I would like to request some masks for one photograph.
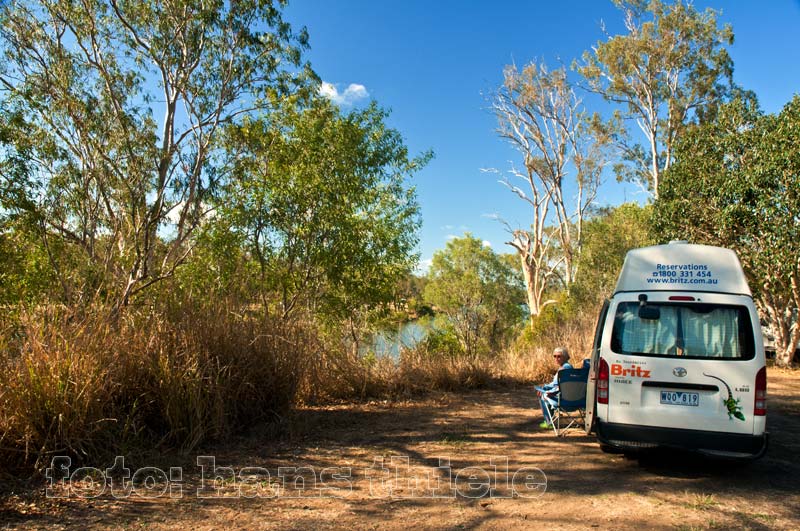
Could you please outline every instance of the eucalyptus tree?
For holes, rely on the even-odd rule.
[[[665,176],[662,194],[654,204],[653,221],[655,229],[665,238],[679,238],[732,248],[737,252],[747,275],[760,311],[774,333],[780,363],[789,364],[800,341],[800,323],[797,318],[800,307],[800,153],[800,97],[795,96],[778,115],[762,115],[752,95],[721,106],[717,120],[693,129],[678,143],[676,163]]]
[[[0,38],[4,63],[0,72],[0,92],[8,134],[0,174],[5,183],[4,209],[33,220],[43,241],[62,243],[76,253],[89,270],[75,286],[65,282],[65,298],[73,301],[98,295],[119,307],[127,305],[133,295],[172,275],[191,253],[193,235],[205,217],[214,192],[224,175],[218,172],[221,128],[255,112],[265,112],[271,104],[314,76],[300,56],[308,41],[304,30],[297,33],[281,18],[282,1],[256,0],[225,2],[126,0],[12,0],[1,7]],[[24,180],[7,162],[24,159]]]
[[[675,146],[689,122],[714,114],[714,108],[728,93],[732,84],[733,63],[725,47],[733,43],[733,32],[728,24],[720,28],[717,21],[717,12],[711,9],[699,12],[689,3],[679,0],[673,3],[666,3],[660,0],[613,0],[624,14],[626,33],[609,37],[585,53],[578,69],[585,79],[590,90],[600,94],[609,102],[617,106],[615,138],[623,160],[615,169],[619,178],[637,182],[657,198],[663,174],[673,164]],[[642,136],[634,134],[634,122]],[[643,137],[643,144],[636,140]]]
[[[569,288],[576,276],[583,239],[584,220],[596,197],[606,159],[605,149],[608,139],[595,116],[589,115],[568,79],[565,67],[550,71],[544,63],[534,61],[519,70],[513,65],[505,68],[503,84],[494,97],[493,109],[499,121],[498,133],[520,152],[524,166],[510,170],[515,180],[505,179],[501,182],[530,206],[532,221],[529,229],[508,227],[513,237],[509,243],[519,255],[526,284],[529,312],[536,317],[550,301],[543,301],[546,291],[556,285]]]

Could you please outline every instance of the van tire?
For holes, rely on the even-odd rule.
[[[600,448],[603,453],[612,454],[620,454],[624,452],[620,449],[611,445],[604,443],[600,442],[599,445]]]

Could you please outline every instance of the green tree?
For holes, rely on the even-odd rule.
[[[642,207],[634,203],[625,203],[593,217],[585,224],[585,241],[580,260],[580,273],[569,294],[581,304],[594,304],[611,295],[614,288],[626,254],[629,250],[654,244],[649,228],[651,206]]]
[[[511,337],[524,318],[523,304],[525,299],[524,283],[508,258],[499,256],[469,233],[463,237],[450,240],[445,249],[435,252],[428,276],[429,280],[424,292],[426,300],[447,317],[467,355],[475,355],[483,351],[496,351]]]
[[[798,317],[800,302],[800,153],[800,97],[796,96],[778,115],[762,115],[754,97],[739,98],[721,107],[716,121],[692,129],[677,146],[676,163],[666,175],[662,196],[654,203],[653,222],[655,229],[665,239],[678,238],[732,248],[739,256],[760,309],[767,318],[776,337],[779,363],[788,364],[800,340]]]
[[[246,115],[267,110],[273,101],[314,75],[301,64],[301,52],[307,41],[305,31],[295,34],[281,16],[282,1],[254,0],[231,2],[96,0],[69,2],[49,0],[15,0],[4,4],[0,18],[0,48],[4,59],[0,75],[5,150],[0,171],[4,184],[3,208],[28,219],[46,245],[59,241],[85,264],[87,273],[73,284],[54,261],[53,265],[65,288],[64,299],[74,302],[98,295],[120,307],[145,288],[171,276],[191,253],[194,235],[223,176],[218,170],[220,132],[224,125],[240,122]]]
[[[372,307],[392,300],[398,283],[413,269],[417,259],[414,250],[419,219],[414,187],[407,186],[406,180],[426,163],[430,154],[411,159],[400,134],[385,125],[386,112],[374,105],[345,114],[326,100],[315,100],[309,107],[288,106],[262,119],[249,120],[228,130],[227,142],[235,151],[231,170],[234,176],[219,202],[220,222],[239,234],[258,266],[264,303],[272,307],[271,295],[277,294],[276,306],[279,314],[287,318],[299,308],[305,308],[343,321],[363,306]]]
[[[11,305],[21,302],[34,302],[51,294],[58,281],[50,265],[46,248],[24,228],[8,223],[0,223],[0,304]]]
[[[637,182],[658,197],[663,173],[668,170],[675,158],[674,149],[689,122],[713,113],[713,109],[730,90],[733,65],[725,46],[733,43],[733,33],[730,26],[718,27],[715,10],[699,12],[690,4],[680,0],[669,4],[659,0],[613,0],[625,15],[626,34],[611,36],[605,41],[598,42],[591,52],[585,52],[578,69],[587,81],[589,89],[600,94],[608,101],[621,107],[615,115],[618,128],[616,139],[624,161],[615,167],[619,178]],[[643,144],[636,141],[632,129],[626,126],[635,122],[644,138]]]
[[[229,230],[228,226],[215,218],[214,222],[204,224],[196,235],[191,258],[182,267],[178,269],[169,284],[170,289],[159,291],[161,300],[183,304],[187,301],[196,306],[218,307],[227,303],[236,308],[250,307],[261,286],[257,264],[251,258],[240,233]]]

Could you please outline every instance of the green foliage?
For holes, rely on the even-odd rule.
[[[173,280],[168,284],[170,289],[157,294],[162,300],[171,301],[193,300],[197,304],[212,306],[219,304],[224,300],[233,303],[247,304],[259,299],[253,295],[259,293],[258,268],[248,255],[239,234],[229,230],[221,223],[212,222],[205,225],[197,235],[191,258],[177,271]]]
[[[406,187],[404,180],[424,165],[430,155],[410,159],[399,132],[385,126],[386,112],[374,105],[344,114],[326,100],[317,100],[307,107],[286,106],[268,117],[250,120],[228,130],[226,141],[235,155],[231,168],[235,178],[225,188],[218,205],[220,223],[239,235],[258,266],[263,290],[278,294],[276,307],[285,318],[300,307],[313,308],[322,315],[342,320],[363,305],[372,306],[392,300],[397,283],[408,275],[417,260],[413,252],[419,220],[414,188]]]
[[[588,82],[590,89],[601,94],[608,101],[621,106],[614,118],[609,132],[615,136],[626,164],[619,163],[615,168],[619,178],[638,182],[658,196],[661,176],[673,161],[675,144],[689,122],[714,116],[717,104],[730,92],[733,64],[725,47],[733,43],[733,32],[728,25],[719,29],[714,9],[698,12],[691,3],[680,1],[669,3],[658,0],[615,0],[615,4],[624,12],[627,32],[597,43],[592,52],[585,52],[578,69]],[[631,129],[644,132],[645,144],[640,144],[626,128],[628,122],[637,124]]]
[[[57,280],[50,265],[46,249],[38,241],[25,231],[11,225],[0,228],[0,304],[6,305],[21,302],[29,303],[45,298],[57,290],[56,286]]]
[[[653,227],[663,239],[681,238],[699,242],[712,242],[725,246],[734,245],[739,238],[753,232],[756,211],[752,209],[757,187],[767,183],[752,174],[754,157],[758,150],[771,147],[761,144],[766,122],[754,99],[737,99],[722,107],[715,122],[692,128],[678,146],[679,159],[669,173],[665,182],[664,196],[654,203]]]
[[[776,333],[776,342],[783,352],[785,363],[800,340],[800,327],[796,326],[800,296],[797,286],[800,281],[800,224],[796,215],[800,210],[800,119],[800,97],[796,96],[777,116],[762,115],[753,96],[746,94],[721,107],[716,121],[692,129],[679,145],[677,164],[667,173],[662,197],[654,204],[653,223],[655,230],[665,239],[677,238],[731,248],[737,252],[758,302]]]
[[[305,30],[295,35],[271,1],[256,1],[199,3],[186,0],[53,2],[49,0],[17,0],[2,7],[0,38],[2,101],[0,190],[3,212],[36,228],[42,246],[61,247],[77,267],[62,267],[60,257],[50,252],[51,268],[63,286],[62,301],[74,303],[97,297],[123,307],[133,295],[173,275],[190,254],[194,236],[224,175],[220,171],[219,135],[222,124],[237,124],[249,113],[269,108],[271,103],[315,77],[301,62],[300,51],[308,45]]]
[[[523,305],[525,298],[523,284],[519,274],[508,262],[483,245],[482,241],[467,234],[463,237],[450,240],[445,249],[435,252],[428,277],[429,281],[424,293],[425,299],[447,317],[464,351],[469,355],[490,351],[496,351],[505,344],[522,322],[524,315]]]
[[[452,324],[440,319],[436,321],[436,326],[432,327],[423,342],[424,350],[430,355],[456,356],[460,354],[464,353],[464,349]]]
[[[397,298],[399,303],[404,306],[409,316],[413,318],[432,316],[434,315],[433,309],[425,301],[423,295],[425,287],[428,281],[426,277],[417,275],[413,273],[409,273],[405,278],[400,281],[397,287]]]
[[[579,262],[577,279],[570,290],[570,296],[581,303],[594,304],[610,296],[615,285],[626,254],[629,250],[653,244],[649,224],[651,206],[642,207],[634,203],[625,203],[594,217],[585,224],[584,229],[585,240]]]
[[[522,341],[528,344],[535,345],[545,343],[554,330],[562,328],[569,319],[573,318],[581,309],[574,298],[569,297],[566,292],[561,292],[555,299],[557,303],[546,306],[541,313],[533,318],[531,325],[521,336]]]

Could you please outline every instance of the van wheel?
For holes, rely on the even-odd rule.
[[[606,444],[601,442],[600,441],[599,446],[602,452],[609,454],[618,454],[623,453],[622,450],[608,444]]]

